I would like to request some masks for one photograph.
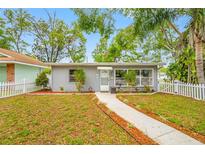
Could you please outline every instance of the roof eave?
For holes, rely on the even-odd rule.
[[[124,66],[122,65],[127,66],[154,66],[165,65],[162,63],[47,63],[47,65],[52,67],[53,66]]]
[[[50,67],[46,65],[46,66],[34,64],[27,63],[16,61],[0,61],[0,63],[10,63],[19,64],[31,66],[44,68],[48,68]]]

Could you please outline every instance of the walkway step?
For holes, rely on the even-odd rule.
[[[187,145],[194,144],[203,144],[195,139],[161,122],[146,115],[145,114],[138,111],[129,106],[117,99],[115,94],[105,93],[96,92],[96,95],[101,102],[105,104],[108,108],[132,124],[141,131],[155,141],[160,144],[171,145],[183,145],[189,144]]]

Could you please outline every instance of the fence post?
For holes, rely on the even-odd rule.
[[[174,93],[178,94],[179,92],[179,82],[175,80],[173,81],[174,83]]]
[[[23,82],[23,93],[26,93],[26,81],[24,77]]]
[[[202,85],[202,100],[204,100],[205,98],[205,94],[204,91],[205,93],[204,89],[205,87],[203,83]]]
[[[203,98],[203,94],[202,91],[203,93],[202,87],[203,89],[203,84],[200,84],[200,100],[204,99]]]

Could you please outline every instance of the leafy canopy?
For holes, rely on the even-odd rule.
[[[48,17],[50,18],[46,21],[42,19],[37,20],[37,22],[34,18],[32,21],[33,29],[33,33],[35,37],[33,47],[33,52],[41,61],[48,62],[58,62],[66,57],[70,59],[71,62],[80,62],[84,61],[85,53],[85,44],[86,40],[83,35],[82,33],[77,26],[70,27],[66,25],[64,21],[56,18],[55,13],[52,17],[48,12]]]
[[[8,36],[11,44],[11,48],[16,51],[20,53],[26,53],[26,48],[27,48],[29,44],[23,38],[24,35],[28,34],[29,30],[30,32],[31,24],[29,20],[30,20],[31,16],[26,10],[22,9],[6,9],[4,12],[4,14],[6,18],[5,20],[6,24],[6,33]]]
[[[6,36],[5,30],[6,32],[5,24],[6,24],[4,20],[1,18],[0,19],[0,48],[9,49],[11,48],[10,42],[10,38],[9,38],[7,34]]]
[[[76,14],[78,18],[76,22],[79,26],[81,30],[82,30],[89,34],[92,33],[98,33],[102,36],[106,38],[110,38],[108,37],[113,33],[114,29],[114,21],[112,17],[112,12],[108,9],[100,9],[94,8],[96,9],[73,9],[74,13]]]

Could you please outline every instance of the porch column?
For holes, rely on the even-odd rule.
[[[7,82],[14,82],[15,80],[15,65],[13,64],[7,64]]]

